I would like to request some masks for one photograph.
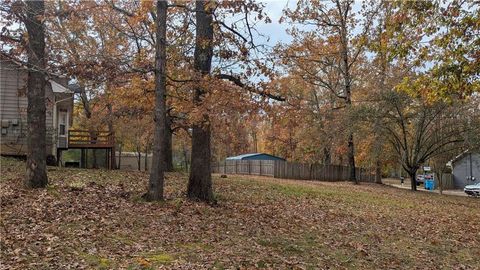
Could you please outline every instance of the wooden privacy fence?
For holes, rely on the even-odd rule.
[[[226,162],[217,163],[212,165],[212,173],[233,174],[260,175],[261,176],[269,176],[274,177],[275,161],[271,160],[227,160]]]
[[[212,165],[212,173],[231,174],[238,174],[255,175],[268,176],[276,178],[327,181],[349,181],[350,167],[346,166],[338,165],[309,164],[292,162],[264,160],[226,160],[228,161],[217,163]],[[373,170],[362,168],[356,168],[356,175],[358,180],[364,182],[375,182],[375,175]]]

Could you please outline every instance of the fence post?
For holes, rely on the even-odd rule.
[[[276,169],[277,165],[276,167],[277,161],[278,160],[274,160],[273,163],[273,177],[276,178],[277,173],[276,171],[277,167]]]
[[[310,164],[309,169],[309,180],[312,180],[312,170],[313,166],[312,168],[313,164]]]
[[[274,178],[278,178],[279,176],[279,165],[280,161],[279,160],[275,160],[274,163]]]

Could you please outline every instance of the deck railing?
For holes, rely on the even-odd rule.
[[[107,131],[100,131],[78,130],[68,130],[68,148],[109,148],[114,147],[115,143],[114,133]]]

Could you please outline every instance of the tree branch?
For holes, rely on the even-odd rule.
[[[253,93],[255,93],[265,97],[279,101],[286,101],[285,97],[280,96],[276,95],[260,90],[254,88],[243,83],[239,78],[232,75],[224,74],[220,74],[216,76],[216,77],[220,79],[225,79],[233,83],[238,86],[247,90]]]

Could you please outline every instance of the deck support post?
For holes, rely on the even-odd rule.
[[[115,151],[115,147],[114,145],[111,149],[110,147],[110,169],[112,170],[116,169],[115,166],[116,162]]]
[[[111,169],[110,162],[110,151],[109,149],[105,149],[105,164],[107,169]]]

